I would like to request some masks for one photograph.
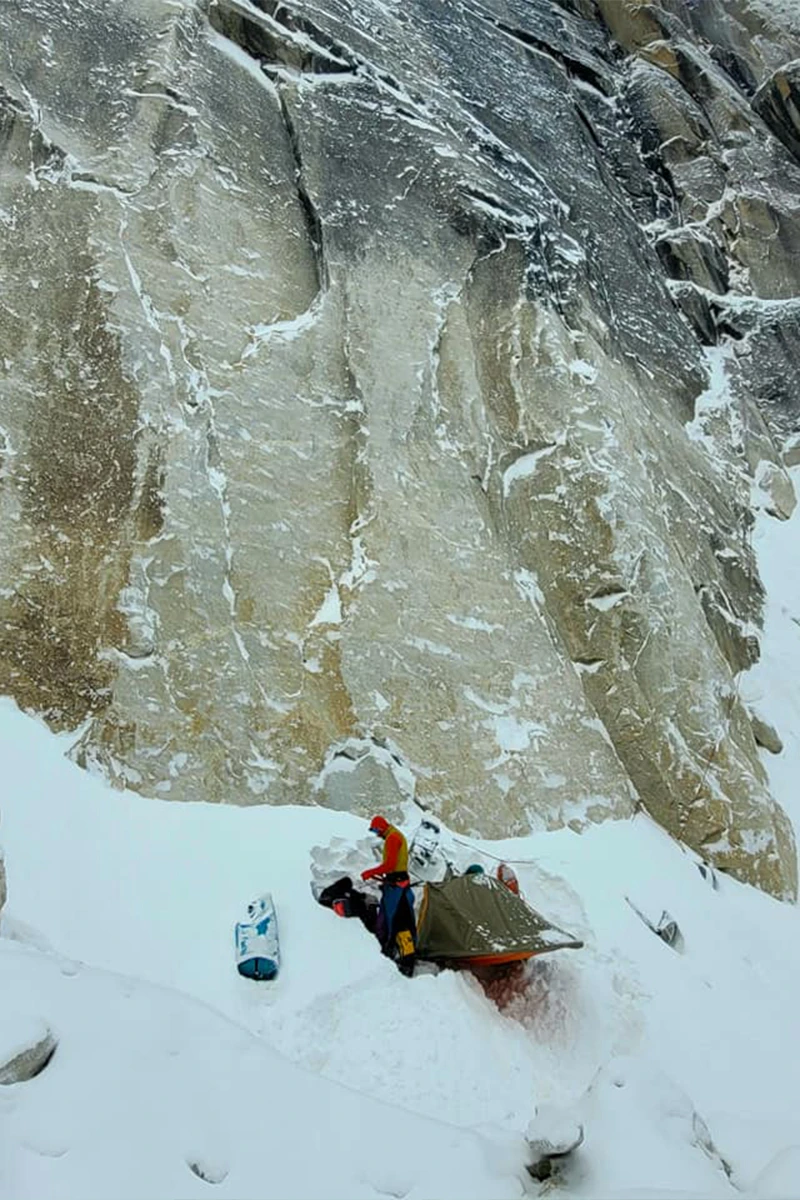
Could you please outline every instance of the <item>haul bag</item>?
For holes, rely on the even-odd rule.
[[[242,976],[257,980],[270,980],[276,977],[280,968],[280,951],[277,921],[272,896],[266,893],[248,905],[246,919],[235,924],[235,948],[237,968]]]

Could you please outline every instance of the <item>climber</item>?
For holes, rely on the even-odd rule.
[[[406,840],[402,832],[393,826],[382,816],[376,814],[371,821],[369,830],[384,841],[382,860],[380,864],[361,873],[362,880],[367,881],[373,878],[383,877],[383,882],[399,883],[408,882],[408,850]]]
[[[370,832],[376,834],[384,843],[381,863],[362,872],[361,879],[365,882],[376,878],[381,884],[381,898],[376,931],[383,953],[395,961],[402,974],[413,975],[416,946],[416,924],[408,870],[408,850],[405,836],[382,816],[376,815],[370,823]]]

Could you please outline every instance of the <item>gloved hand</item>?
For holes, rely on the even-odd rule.
[[[361,877],[362,881],[367,881],[375,876],[375,868],[365,870],[361,873]]]

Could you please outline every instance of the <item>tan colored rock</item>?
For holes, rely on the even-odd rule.
[[[673,78],[704,114],[717,139],[729,140],[739,134],[750,134],[753,129],[752,113],[746,99],[725,74],[718,69],[709,51],[679,36],[669,40],[651,43],[640,51],[642,59],[659,67]]]
[[[597,0],[598,10],[616,40],[629,50],[642,48],[661,39],[665,31],[664,23],[665,15],[658,5],[641,3],[637,0]]]
[[[4,132],[0,198],[0,312],[0,686],[63,729],[86,724],[74,756],[120,783],[163,798],[397,808],[412,795],[457,829],[498,836],[629,815],[638,803],[708,859],[784,897],[797,889],[792,829],[771,797],[746,713],[732,702],[731,671],[746,653],[762,600],[744,519],[751,498],[746,449],[730,408],[692,428],[707,372],[703,352],[668,290],[652,246],[595,157],[602,142],[570,81],[574,71],[602,96],[613,67],[585,49],[575,13],[549,35],[557,44],[531,55],[532,30],[475,30],[465,9],[444,29],[384,9],[262,11],[227,0],[205,7],[134,0],[119,23],[94,6],[65,9],[45,0],[49,34],[71,73],[42,70],[40,9],[25,0],[0,25],[0,107]],[[673,46],[676,77],[650,62],[634,65],[626,98],[667,172],[705,160],[686,201],[715,222],[709,244],[726,253],[742,232],[714,189],[724,165],[711,119],[688,90]],[[618,6],[647,45],[670,34],[659,9]],[[441,81],[454,44],[452,88]]]

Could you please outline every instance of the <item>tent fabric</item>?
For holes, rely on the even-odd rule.
[[[498,963],[519,960],[562,948],[581,948],[583,943],[549,922],[503,884],[483,873],[452,877],[440,883],[425,883],[418,916],[417,957],[442,962]]]

